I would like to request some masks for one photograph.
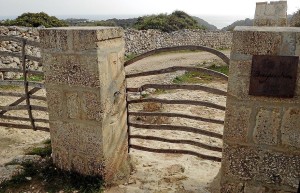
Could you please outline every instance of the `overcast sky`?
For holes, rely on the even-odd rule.
[[[248,17],[253,17],[255,9],[255,3],[260,0],[184,0],[0,0],[0,16],[16,16],[26,12],[45,12],[51,15],[59,16],[60,15],[138,15],[162,13],[170,13],[175,10],[181,10],[194,15],[238,15]],[[292,13],[300,8],[300,0],[288,0],[288,13]]]

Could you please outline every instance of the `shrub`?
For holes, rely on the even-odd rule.
[[[53,16],[50,16],[43,12],[39,12],[41,13],[25,13],[20,16],[19,16],[14,20],[6,20],[1,24],[8,26],[19,26],[32,27],[45,26],[46,28],[51,27],[60,27],[67,26],[67,24],[63,21]]]
[[[182,29],[205,29],[204,27],[199,25],[197,21],[192,17],[186,13],[182,11],[174,11],[173,13],[169,15],[165,14],[153,15],[140,17],[138,18],[136,23],[135,23],[134,27],[140,30],[155,29],[157,29],[166,32],[170,32]]]
[[[291,19],[290,25],[294,27],[300,27],[300,9],[294,13]]]

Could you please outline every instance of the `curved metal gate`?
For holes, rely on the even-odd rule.
[[[178,113],[168,112],[154,112],[132,111],[131,105],[152,102],[162,104],[177,104],[200,106],[225,111],[225,106],[220,105],[205,101],[185,100],[172,100],[153,98],[143,98],[131,100],[127,97],[128,123],[128,138],[129,148],[145,151],[159,153],[185,154],[192,155],[202,158],[219,162],[221,161],[221,157],[213,156],[204,154],[194,151],[182,149],[167,149],[147,147],[132,143],[132,139],[147,140],[144,142],[153,141],[177,144],[191,145],[211,151],[218,152],[222,152],[222,147],[218,147],[192,140],[182,139],[170,139],[163,136],[157,136],[134,134],[131,132],[132,128],[136,128],[149,130],[170,131],[179,131],[192,133],[200,136],[206,136],[222,140],[222,134],[191,126],[183,126],[168,124],[146,124],[133,121],[132,117],[142,116],[151,117],[172,117],[183,118],[222,125],[225,124],[223,120],[214,119]],[[150,88],[168,90],[182,89],[188,91],[195,90],[202,91],[216,95],[226,96],[226,92],[222,90],[201,85],[181,84],[146,84],[136,88],[127,88],[127,96],[131,94],[134,93],[140,93]],[[205,68],[173,66],[168,68],[125,75],[127,79],[132,78],[154,75],[162,74],[179,71],[194,71],[204,73],[223,80],[227,81],[228,77],[224,74]],[[181,50],[197,50],[206,51],[216,55],[224,61],[229,66],[229,58],[219,51],[209,48],[201,46],[180,46],[178,47],[164,48],[148,52],[125,62],[125,67],[142,59],[158,53]]]

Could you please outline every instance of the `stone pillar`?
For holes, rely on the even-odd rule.
[[[266,2],[260,2],[256,3],[256,8],[254,20],[254,26],[272,26],[283,27],[287,26],[287,1],[271,1],[270,3]]]
[[[254,57],[265,55],[270,56],[300,56],[300,28],[248,27],[236,27],[233,33],[233,42],[229,74],[227,105],[226,112],[224,130],[224,145],[221,172],[221,193],[261,193],[268,192],[277,193],[297,192],[300,178],[300,66],[299,59],[294,57],[297,70],[293,71],[285,71],[285,67],[281,66],[282,73],[274,74],[272,64],[266,67],[267,63],[262,63],[259,65],[264,65],[268,71],[251,74]],[[273,85],[262,90],[274,94],[277,84],[282,84],[280,78],[284,81],[289,78],[291,73],[295,73],[296,81],[293,92],[294,96],[290,98],[250,95],[249,90],[251,77],[261,78],[262,81],[271,81]],[[283,61],[280,65],[287,65],[288,62]]]
[[[60,168],[64,170],[78,172],[85,175],[89,175],[102,176],[108,185],[116,182],[120,179],[126,177],[129,171],[127,157],[128,159],[127,146],[127,118],[125,94],[124,49],[124,34],[122,28],[102,27],[67,27],[65,28],[55,28],[43,29],[39,31],[41,41],[43,69],[45,73],[45,84],[49,111],[50,129],[50,133],[53,153],[52,155],[54,163]]]

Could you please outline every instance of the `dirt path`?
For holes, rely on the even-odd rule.
[[[220,168],[220,163],[202,159],[192,156],[184,155],[160,154],[144,152],[132,149],[130,155],[135,168],[128,183],[106,191],[112,193],[124,192],[131,193],[195,193],[214,192],[208,189],[209,185],[217,174]],[[165,54],[147,58],[136,63],[130,66],[126,67],[126,73],[132,73],[152,70],[175,66],[205,66],[212,63],[222,63],[222,61],[215,56],[205,52],[193,52],[191,53],[179,53]],[[24,153],[28,148],[49,138],[49,133],[43,132],[0,127],[0,166],[10,161],[16,156]],[[172,131],[150,131],[132,128],[132,134],[150,135],[160,137],[166,136],[171,139],[187,139],[194,140],[216,146],[221,147],[223,142],[220,140],[191,133]],[[186,91],[179,90],[152,96],[163,99],[189,99],[213,102],[225,106],[226,97],[217,96],[198,91]],[[185,114],[200,116],[222,120],[225,112],[217,110],[196,106],[176,105],[163,105],[161,111],[164,112],[175,112]],[[222,125],[213,124],[179,118],[169,118],[161,121],[167,124],[182,125],[191,126],[222,134],[223,129]],[[155,148],[171,148],[192,150],[209,155],[221,156],[221,153],[217,153],[208,151],[188,145],[159,143],[154,141],[132,140],[134,144]],[[179,74],[184,72],[180,72],[163,75],[151,76],[131,79],[127,80],[128,87],[138,87],[147,83],[169,83]],[[208,85],[225,91],[228,83],[212,81]],[[15,98],[0,97],[0,106],[4,106],[14,101]],[[130,111],[138,111],[142,109],[142,105],[130,106]],[[26,111],[11,112],[16,114],[26,117]],[[39,113],[34,115],[43,118],[47,118],[47,114]],[[45,96],[44,91],[39,91],[39,95]],[[225,54],[229,55],[229,51],[224,51]],[[135,121],[140,121],[135,118],[131,118]]]
[[[197,193],[216,192],[217,184],[210,185],[217,175],[220,168],[220,163],[211,161],[188,155],[160,154],[140,151],[132,149],[130,154],[136,168],[130,178],[129,183],[111,191],[112,192],[145,193]],[[173,66],[206,66],[213,63],[224,63],[219,59],[211,54],[202,52],[196,53],[177,53],[157,56],[148,58],[140,61],[130,66],[126,67],[126,73],[132,73],[160,69]],[[169,139],[178,139],[191,140],[222,148],[222,140],[192,133],[176,131],[165,131],[138,129],[131,127],[131,135],[147,135],[159,137],[165,137]],[[200,91],[191,91],[178,90],[165,93],[155,94],[150,94],[149,97],[172,100],[181,99],[211,102],[217,104],[225,106],[226,101],[226,97],[210,94]],[[180,118],[154,119],[148,119],[141,117],[132,117],[130,121],[135,122],[142,122],[148,124],[159,123],[194,127],[223,134],[223,125],[203,122]],[[171,112],[197,116],[214,119],[224,120],[224,111],[199,106],[187,105],[163,105],[159,112]],[[137,139],[132,139],[131,143],[137,145],[153,148],[192,150],[203,154],[221,157],[221,153],[211,151],[188,145],[167,143]],[[144,84],[151,83],[171,83],[174,78],[184,72],[178,72],[169,74],[135,78],[127,80],[128,87],[138,87]],[[226,91],[227,82],[213,81],[205,85],[207,86],[220,89]],[[130,111],[141,111],[146,105],[130,105]],[[223,52],[228,55],[229,51]],[[133,99],[138,96],[132,96]]]

